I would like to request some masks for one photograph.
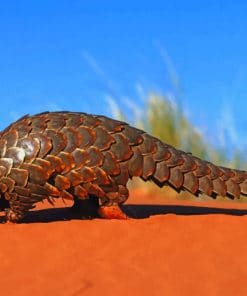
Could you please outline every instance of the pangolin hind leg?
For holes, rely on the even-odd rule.
[[[9,203],[9,208],[7,208],[5,209],[5,213],[6,221],[15,223],[19,222],[25,217],[29,210],[34,208],[35,206],[33,202],[29,198],[22,196],[17,196],[14,198],[10,198]]]
[[[126,219],[128,218],[126,214],[122,212],[117,202],[104,202],[104,204],[100,205],[99,202],[99,198],[93,195],[90,195],[89,198],[85,199],[80,199],[76,197],[74,199],[74,204],[71,208],[74,212],[85,218],[92,218],[99,217],[99,216],[106,219]]]
[[[101,203],[98,210],[99,215],[103,218],[108,219],[128,219],[128,217],[121,209],[119,205],[124,203],[127,199],[129,195],[129,192],[126,186],[122,185],[117,186],[119,187],[117,192],[110,192],[106,193],[105,197],[101,199],[100,198]]]
[[[125,202],[129,196],[129,192],[126,185],[117,185],[115,182],[114,186],[101,186],[100,193],[94,192],[93,194],[92,186],[89,190],[88,196],[82,196],[82,197],[74,195],[74,205],[72,206],[72,210],[78,213],[83,217],[87,218],[100,217],[107,219],[128,219],[127,214],[123,213],[119,205]]]

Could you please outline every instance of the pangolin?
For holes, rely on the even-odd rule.
[[[218,195],[237,198],[242,194],[247,196],[247,172],[221,167],[200,159],[191,154],[178,150],[143,131],[133,127],[124,122],[118,121],[104,116],[75,112],[46,112],[31,116],[26,115],[9,126],[0,133],[0,176],[1,210],[5,210],[6,221],[20,222],[30,209],[34,208],[36,203],[46,199],[52,203],[55,198],[74,199],[75,205],[86,206],[94,204],[100,217],[122,219],[128,218],[119,206],[127,200],[129,193],[127,187],[128,180],[138,176],[145,181],[151,180],[161,187],[167,185],[178,191],[185,190],[195,195],[202,193],[214,197]]]

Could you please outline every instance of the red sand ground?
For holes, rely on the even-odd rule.
[[[1,295],[102,295],[247,295],[247,216],[240,216],[247,213],[247,205],[232,204],[240,210],[233,211],[228,210],[227,214],[223,214],[221,209],[167,206],[129,206],[125,209],[129,214],[140,217],[152,215],[148,218],[134,219],[123,221],[97,219],[93,220],[80,220],[72,216],[70,210],[66,209],[41,210],[30,214],[29,223],[17,224],[0,224],[0,291]],[[135,197],[130,199],[131,203],[145,204],[150,202],[150,197],[134,192]],[[223,206],[232,206],[215,202],[207,203],[206,206],[216,207]],[[183,201],[179,203],[189,205]],[[60,201],[56,206],[61,206]]]

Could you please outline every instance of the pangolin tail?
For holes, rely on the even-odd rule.
[[[143,142],[139,145],[132,147],[134,153],[132,157],[129,161],[129,169],[132,176],[139,176],[146,181],[151,180],[159,186],[162,187],[167,185],[173,188],[177,191],[186,190],[197,196],[202,193],[212,197],[221,196],[226,196],[232,198],[239,198],[241,194],[243,195],[247,195],[247,172],[223,167],[215,165],[207,161],[202,160],[188,153],[178,150],[171,146],[157,139],[152,137],[147,134],[142,134]]]

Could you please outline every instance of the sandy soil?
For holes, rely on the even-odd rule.
[[[133,192],[129,201],[132,205],[125,206],[124,210],[135,219],[123,221],[95,219],[91,220],[81,220],[60,202],[56,203],[58,208],[45,210],[43,205],[39,206],[37,211],[31,213],[23,224],[0,224],[0,267],[0,287],[1,295],[102,295],[170,295],[247,295],[247,287],[246,283],[247,273],[247,204],[201,203],[196,207],[194,202],[169,202],[165,205],[166,199],[159,200],[164,204],[156,205],[147,205],[153,199],[141,193]],[[222,210],[221,206],[229,208]],[[232,205],[237,209],[231,210]]]

